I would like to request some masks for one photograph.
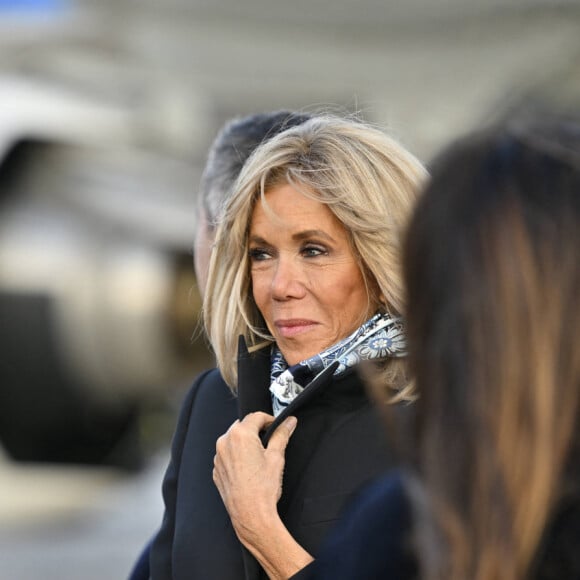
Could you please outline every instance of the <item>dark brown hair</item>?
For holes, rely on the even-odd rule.
[[[418,396],[416,430],[412,439],[414,460],[425,495],[422,512],[433,525],[425,527],[419,541],[426,579],[514,580],[527,577],[545,529],[568,487],[579,428],[580,347],[580,124],[553,119],[543,122],[516,124],[478,134],[453,146],[433,165],[431,182],[417,208],[405,241],[404,273],[408,296],[408,331]],[[572,481],[577,493],[579,481]]]

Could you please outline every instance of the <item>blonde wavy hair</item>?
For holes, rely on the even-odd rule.
[[[205,328],[215,352],[218,366],[225,381],[235,392],[237,379],[236,355],[239,335],[243,335],[252,351],[274,342],[253,299],[248,252],[248,232],[255,205],[271,188],[288,183],[304,194],[328,206],[345,228],[365,281],[370,303],[393,315],[402,313],[404,295],[401,268],[401,238],[421,186],[426,179],[426,171],[420,161],[384,132],[359,121],[333,116],[318,116],[298,126],[288,129],[257,148],[241,171],[230,198],[222,213],[211,258],[203,311]],[[400,390],[406,383],[405,364],[394,360],[385,366],[387,382]]]

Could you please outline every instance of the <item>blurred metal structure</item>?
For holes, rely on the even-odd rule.
[[[169,392],[172,385],[189,379],[194,371],[196,353],[191,338],[196,327],[199,304],[192,267],[191,234],[195,221],[194,202],[191,190],[198,177],[191,164],[130,147],[114,138],[124,134],[131,123],[117,111],[113,115],[89,103],[67,101],[67,95],[42,95],[42,88],[12,83],[4,93],[4,104],[10,94],[18,93],[11,106],[12,117],[2,124],[4,128],[0,173],[0,440],[15,459],[67,462],[106,463],[130,467],[138,464],[139,450],[136,430],[140,406]],[[208,353],[198,346],[197,358]],[[59,130],[54,117],[66,128]]]
[[[103,101],[128,103],[143,118],[139,139],[192,154],[201,161],[213,133],[229,116],[279,107],[310,108],[328,104],[360,110],[371,120],[390,127],[421,155],[428,156],[452,136],[540,88],[565,83],[571,73],[577,75],[580,58],[580,2],[574,0],[409,0],[405,2],[366,0],[340,0],[314,3],[304,0],[288,3],[251,0],[241,3],[230,0],[69,0],[68,7],[51,26],[59,32],[22,40],[22,31],[3,36],[2,44],[18,46],[6,68],[99,96]]]
[[[449,138],[534,96],[565,106],[576,106],[580,96],[580,2],[573,0],[408,0],[404,2],[357,0],[273,2],[258,0],[41,0],[29,3],[0,3],[0,379],[0,439],[15,458],[63,461],[126,462],[115,458],[144,401],[160,396],[183,377],[192,374],[196,356],[208,361],[202,341],[191,345],[199,306],[189,294],[194,285],[190,251],[195,217],[194,195],[208,145],[223,122],[232,116],[279,108],[316,110],[322,106],[361,112],[369,120],[388,128],[425,159]]]

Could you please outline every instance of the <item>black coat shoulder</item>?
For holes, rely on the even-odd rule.
[[[152,580],[175,580],[200,577],[228,580],[239,580],[243,567],[241,547],[212,478],[213,463],[216,441],[237,418],[237,400],[221,377],[218,371],[214,369],[203,374],[195,381],[184,400],[173,439],[170,462],[165,475],[162,488],[165,510],[162,526],[153,541],[150,552],[150,570]]]

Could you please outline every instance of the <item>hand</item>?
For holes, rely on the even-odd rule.
[[[282,492],[282,478],[285,461],[284,452],[296,425],[296,417],[289,417],[276,429],[265,449],[258,435],[274,421],[274,417],[262,412],[248,414],[242,421],[235,421],[227,432],[217,440],[214,462],[213,478],[240,540],[244,543],[254,543],[257,537],[263,538],[270,528],[278,523],[277,504]]]
[[[256,558],[271,580],[280,580],[289,578],[312,561],[312,556],[299,545],[285,527],[277,512],[277,504],[282,492],[282,478],[285,461],[284,453],[297,422],[296,417],[289,417],[277,427],[265,449],[258,435],[274,421],[274,417],[265,413],[258,412],[249,414],[241,422],[237,420],[217,442],[214,463],[213,478],[232,521],[236,533],[241,542]]]

